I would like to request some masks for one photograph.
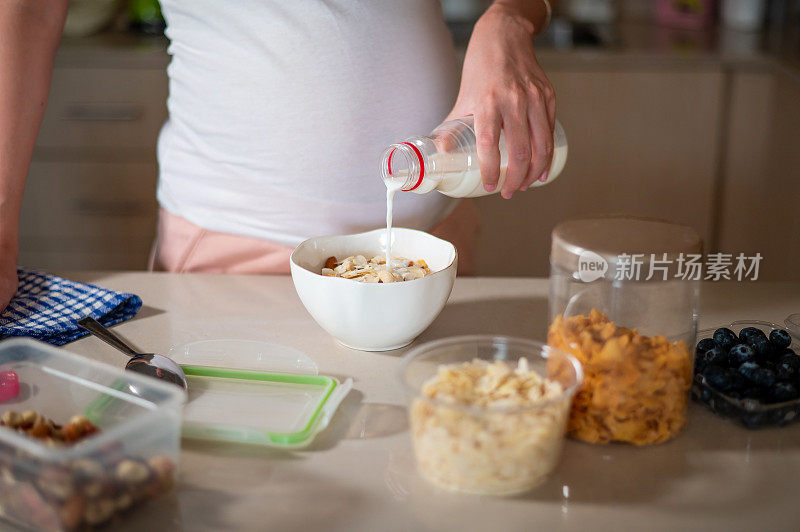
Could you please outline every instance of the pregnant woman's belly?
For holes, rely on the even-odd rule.
[[[254,0],[223,2],[216,0],[161,0],[171,41],[169,116],[159,139],[160,178],[158,196],[164,208],[198,225],[218,231],[257,237],[292,246],[308,236],[355,231],[382,226],[385,218],[385,189],[377,174],[378,155],[385,146],[405,136],[428,133],[449,112],[457,91],[457,73],[451,40],[437,0],[358,0],[285,2]],[[399,194],[395,208],[396,225],[427,229],[442,218],[453,201],[438,194],[419,195]]]

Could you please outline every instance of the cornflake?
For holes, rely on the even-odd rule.
[[[548,344],[573,355],[583,364],[585,378],[574,399],[567,430],[571,437],[593,443],[624,442],[641,445],[663,442],[676,435],[686,423],[686,409],[692,374],[692,357],[684,341],[671,343],[663,336],[646,337],[635,330],[617,326],[603,313],[593,308],[588,316],[557,317],[548,330]]]
[[[503,361],[489,362],[477,359],[469,363],[440,366],[436,375],[424,384],[421,391],[423,398],[414,400],[410,413],[411,428],[417,462],[421,475],[434,484],[450,490],[499,495],[523,492],[543,482],[555,466],[559,458],[570,402],[559,382],[544,379],[529,369],[527,359],[522,358],[515,369]]]
[[[321,271],[324,276],[340,277],[368,283],[385,283],[407,281],[421,278],[432,273],[425,260],[411,261],[407,259],[398,257],[392,258],[390,268],[386,267],[385,257],[376,256],[368,260],[364,255],[354,255],[339,261],[334,257],[329,257]]]

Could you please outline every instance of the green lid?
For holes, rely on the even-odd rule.
[[[333,377],[317,375],[317,367],[313,360],[302,352],[280,345],[240,340],[209,340],[173,348],[170,353],[181,365],[188,379],[188,399],[183,411],[182,435],[186,438],[247,443],[287,448],[298,448],[308,445],[327,425],[341,402],[352,387],[352,378],[340,383]],[[223,368],[185,362],[206,362],[211,360],[224,361],[225,365],[244,367],[249,369]]]

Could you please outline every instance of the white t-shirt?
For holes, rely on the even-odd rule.
[[[161,132],[158,145],[160,169],[158,200],[165,209],[200,226],[216,231],[262,238],[291,247],[312,236],[357,232],[385,225],[385,188],[379,176],[378,159],[383,148],[408,136],[428,133],[448,114],[458,90],[454,49],[438,0],[161,0],[170,44],[168,119]],[[427,230],[446,215],[454,201],[438,193],[424,194],[402,193],[395,199],[395,225]]]

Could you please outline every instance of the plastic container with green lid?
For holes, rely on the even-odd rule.
[[[170,353],[182,366],[188,378],[188,400],[184,407],[182,433],[184,438],[255,444],[283,448],[301,448],[310,444],[318,433],[325,429],[339,405],[352,387],[352,378],[341,383],[334,377],[318,375],[316,363],[304,353],[288,347],[263,342],[242,340],[209,340],[184,345],[173,349]],[[215,367],[224,362],[227,368]]]

